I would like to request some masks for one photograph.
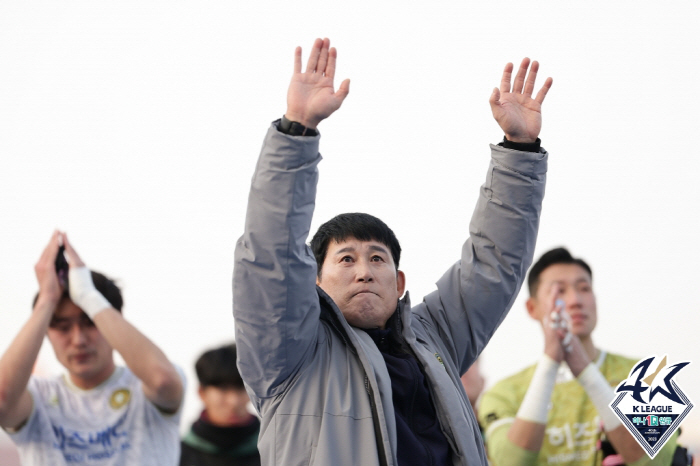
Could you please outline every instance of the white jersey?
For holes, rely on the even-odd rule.
[[[182,408],[172,415],[164,414],[146,398],[139,379],[126,367],[117,367],[109,379],[99,386],[89,390],[83,390],[77,387],[65,376],[48,379],[32,377],[27,387],[33,399],[33,410],[26,424],[16,431],[8,433],[17,445],[23,466],[97,465],[102,466],[174,466],[178,464],[180,451],[179,426]],[[179,372],[184,384],[184,376],[178,367]]]

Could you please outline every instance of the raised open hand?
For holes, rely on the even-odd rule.
[[[320,121],[326,118],[339,108],[349,92],[350,79],[343,80],[337,91],[334,91],[333,83],[336,65],[337,53],[335,48],[330,48],[330,39],[316,39],[310,54],[305,72],[301,72],[301,47],[296,47],[294,62],[294,73],[288,90],[286,118],[300,123],[308,128],[315,129]]]
[[[530,68],[530,58],[524,58],[521,64],[511,88],[511,77],[513,69],[513,63],[508,63],[505,67],[499,89],[495,87],[489,100],[494,117],[504,132],[508,140],[521,143],[528,143],[535,142],[541,129],[541,106],[547,93],[551,87],[553,82],[552,78],[547,78],[544,84],[534,99],[532,97],[539,65],[537,61],[533,62]]]

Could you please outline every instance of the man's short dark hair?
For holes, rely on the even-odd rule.
[[[95,271],[91,271],[91,276],[95,287],[105,298],[115,310],[122,312],[123,300],[120,288],[116,285],[114,281],[101,273]],[[70,299],[69,290],[65,289],[62,295],[61,299]],[[35,306],[38,299],[38,292],[33,299],[32,308]]]
[[[592,281],[592,271],[589,265],[583,260],[579,258],[574,258],[566,248],[560,247],[551,250],[543,254],[540,258],[531,268],[528,277],[528,285],[530,296],[535,296],[539,286],[540,276],[545,269],[556,264],[575,264],[587,271]]]
[[[364,213],[345,213],[337,216],[321,225],[311,241],[310,245],[316,260],[318,268],[317,274],[321,278],[321,270],[331,241],[341,242],[353,237],[360,241],[377,241],[387,246],[390,250],[396,269],[398,270],[401,251],[400,245],[393,231],[381,220],[371,215]]]
[[[235,343],[206,351],[205,353],[200,356],[195,365],[195,368],[199,382],[202,387],[213,386],[219,388],[231,388],[244,389],[244,383],[236,365],[236,359],[237,353]]]

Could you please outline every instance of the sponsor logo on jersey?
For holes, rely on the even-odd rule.
[[[122,407],[128,403],[130,399],[130,390],[126,389],[120,389],[113,392],[109,400],[109,404],[112,408],[116,410]]]
[[[656,364],[657,356],[651,356],[637,363],[630,372],[628,378],[620,383],[616,389],[617,397],[610,403],[610,407],[649,456],[653,458],[679,427],[682,421],[692,410],[693,404],[683,392],[674,379],[678,372],[691,362],[686,361],[668,365],[666,355]]]

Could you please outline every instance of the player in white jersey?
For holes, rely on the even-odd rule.
[[[56,230],[35,267],[39,290],[32,313],[0,360],[0,424],[17,444],[23,465],[66,465],[176,465],[179,457],[178,427],[184,391],[184,376],[155,344],[123,318],[121,293],[114,283],[103,275],[88,270],[63,233]],[[48,379],[30,376],[45,335],[51,343],[57,358],[67,371],[65,375]],[[128,367],[115,366],[112,350],[119,352]],[[62,244],[69,264],[65,281],[61,264],[63,256]]]

